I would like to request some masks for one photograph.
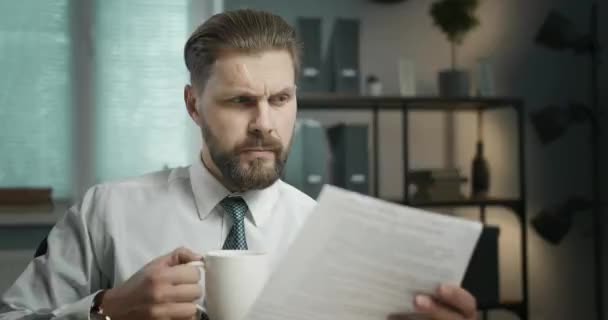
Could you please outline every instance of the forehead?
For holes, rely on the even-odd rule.
[[[287,50],[270,50],[254,53],[248,53],[240,51],[230,50],[224,50],[219,56],[212,67],[209,79],[208,78],[207,89],[217,90],[240,89],[259,91],[264,92],[267,90],[280,90],[288,86],[293,86],[295,81],[294,61]]]

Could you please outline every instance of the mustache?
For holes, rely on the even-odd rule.
[[[253,149],[258,150],[266,150],[275,152],[280,152],[283,148],[282,144],[280,140],[270,135],[249,135],[245,140],[237,145],[235,149],[236,152],[239,153],[244,151]]]

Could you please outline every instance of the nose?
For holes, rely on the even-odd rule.
[[[272,111],[267,101],[262,99],[257,104],[253,111],[254,113],[252,121],[250,124],[249,129],[250,132],[265,136],[273,133],[274,129],[274,122],[272,119]]]

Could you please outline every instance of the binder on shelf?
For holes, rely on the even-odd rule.
[[[323,185],[329,181],[328,177],[329,147],[324,129],[318,121],[305,119],[306,120],[298,119],[296,124],[292,141],[291,150],[283,174],[283,179],[288,183],[297,188],[311,197],[316,198],[319,194]]]
[[[322,44],[322,33],[321,24],[322,22],[320,18],[308,18],[298,17],[296,23],[296,29],[298,40],[302,45],[301,64],[298,87],[299,91],[304,92],[325,92],[329,91],[327,78],[327,74],[323,69],[321,44]]]
[[[359,54],[359,20],[355,19],[349,19],[341,18],[336,20],[330,44],[330,51],[331,69],[332,91],[340,93],[360,94],[360,77]]]
[[[364,194],[370,194],[368,167],[369,169],[368,150],[368,125],[339,124],[328,129],[328,135],[331,147],[333,159],[332,164],[332,182],[337,186]]]

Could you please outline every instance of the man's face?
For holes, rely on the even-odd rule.
[[[279,177],[286,161],[293,132],[297,109],[295,79],[293,61],[287,50],[271,50],[253,54],[233,51],[223,52],[213,66],[209,77],[202,92],[196,100],[196,110],[199,115],[192,115],[201,128],[205,144],[203,148],[203,159],[213,172],[216,168],[225,182],[232,188],[239,191],[264,188],[275,182]]]

